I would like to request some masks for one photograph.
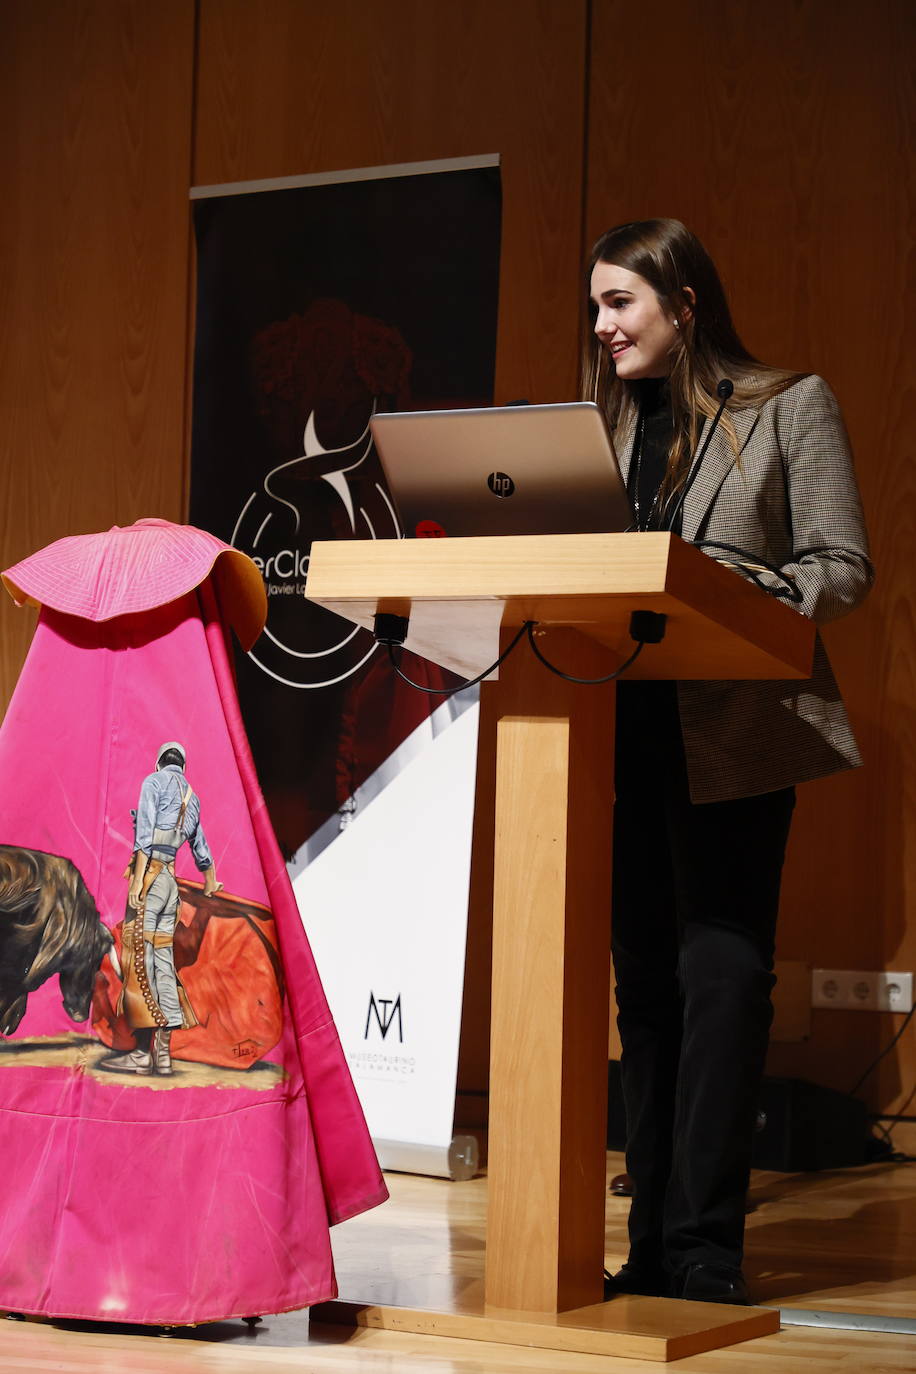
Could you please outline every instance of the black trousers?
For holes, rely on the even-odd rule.
[[[630,1262],[677,1273],[696,1261],[740,1267],[753,1134],[772,1012],[774,942],[782,864],[795,800],[793,788],[741,800],[699,805],[690,803],[674,683],[628,684],[619,690],[614,844],[613,947],[622,1052],[621,1073],[627,1120],[627,1169],[635,1184],[630,1220]]]

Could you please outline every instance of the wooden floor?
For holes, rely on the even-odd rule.
[[[311,1326],[305,1312],[267,1318],[253,1334],[236,1321],[210,1325],[167,1338],[129,1328],[0,1321],[0,1371],[4,1374],[206,1374],[243,1374],[324,1371],[426,1374],[614,1374],[663,1368],[643,1361],[564,1354],[423,1336]],[[819,1175],[755,1174],[752,1190],[746,1266],[754,1300],[783,1307],[916,1318],[916,1165],[890,1163]],[[382,1275],[397,1273],[405,1304],[436,1298],[445,1304],[481,1274],[485,1235],[486,1179],[458,1183],[389,1174],[392,1202],[335,1229],[334,1240],[342,1296],[358,1298]],[[893,1374],[916,1370],[916,1336],[791,1326],[777,1334],[666,1366],[696,1374]],[[624,1259],[627,1201],[608,1198],[607,1259],[612,1266]],[[621,1171],[620,1156],[608,1157],[609,1175]]]

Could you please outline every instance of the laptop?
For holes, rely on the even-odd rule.
[[[406,537],[425,537],[620,532],[633,525],[633,513],[603,415],[593,402],[378,414],[370,422],[373,439]]]

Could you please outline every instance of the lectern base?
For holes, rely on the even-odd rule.
[[[459,1309],[443,1310],[338,1300],[311,1308],[310,1321],[338,1325],[363,1327],[595,1355],[625,1357],[661,1362],[676,1360],[776,1332],[780,1326],[779,1310],[768,1308],[738,1308],[721,1305],[639,1297],[621,1296],[611,1301],[559,1314],[522,1313],[484,1307],[481,1284],[479,1296],[464,1291]]]

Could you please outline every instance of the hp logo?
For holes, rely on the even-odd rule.
[[[515,492],[515,483],[509,475],[503,472],[496,471],[491,473],[487,480],[488,487],[497,497],[504,498],[510,497]]]

